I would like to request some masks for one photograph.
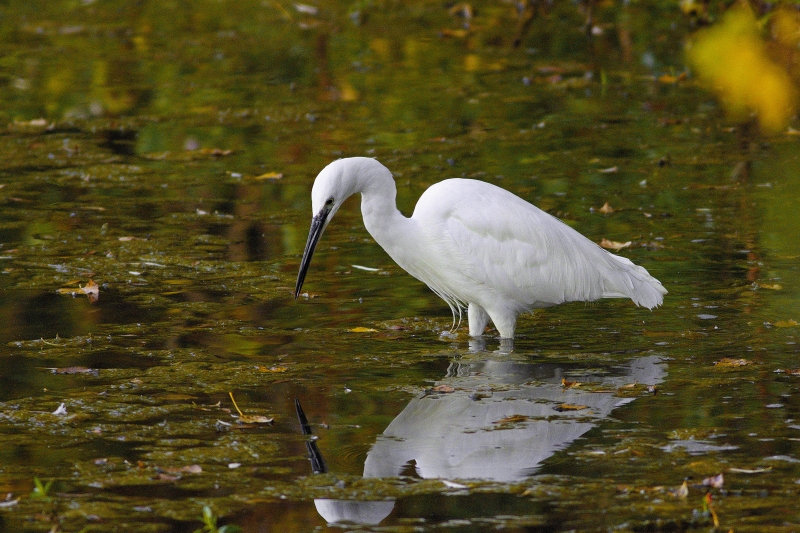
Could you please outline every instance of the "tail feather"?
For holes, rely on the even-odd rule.
[[[663,286],[660,281],[650,275],[646,269],[633,263],[626,258],[614,255],[608,254],[614,261],[610,264],[610,268],[605,277],[605,284],[602,297],[607,298],[629,298],[638,306],[642,306],[651,309],[662,304],[664,295],[668,292]]]

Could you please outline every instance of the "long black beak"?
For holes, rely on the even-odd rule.
[[[313,217],[309,234],[302,259],[296,283],[294,298],[297,299],[299,295],[316,246],[324,230],[330,210],[330,206],[324,206],[317,215]]]

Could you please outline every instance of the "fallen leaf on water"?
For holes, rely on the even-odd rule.
[[[737,468],[733,467],[726,470],[730,473],[751,474],[765,473],[771,471],[772,467],[753,469],[749,469]]]
[[[562,378],[561,385],[565,388],[572,388],[581,386],[583,384],[580,382],[572,381],[568,381],[564,378]]]
[[[275,366],[267,368],[268,367],[262,366],[258,366],[258,371],[261,372],[268,373],[266,372],[273,373],[279,373],[286,372],[288,368],[284,367],[279,367]]]
[[[443,37],[460,38],[464,38],[469,34],[468,30],[464,29],[452,29],[446,28],[441,30],[441,34]]]
[[[730,368],[750,365],[754,363],[751,361],[742,358],[738,359],[730,358],[724,358],[714,363],[717,368]]]
[[[45,127],[49,125],[45,118],[38,118],[27,121],[17,121],[15,120],[13,124],[17,126]]]
[[[678,488],[673,491],[669,491],[677,498],[686,498],[688,495],[689,490],[688,489],[688,485],[686,481],[684,481],[682,485]]]
[[[605,214],[610,214],[614,212],[615,210],[610,206],[611,205],[607,202],[606,201],[602,207],[598,209],[599,212]]]
[[[284,177],[282,173],[274,172],[268,172],[254,177],[251,179],[258,180],[278,180]]]
[[[80,288],[87,296],[90,303],[95,303],[99,298],[99,287],[91,278],[85,286]]]
[[[800,369],[786,369],[784,372],[787,374],[791,375],[800,376]]]
[[[244,415],[239,408],[235,400],[232,392],[229,392],[229,395],[239,415],[239,422],[245,424],[272,424],[275,418],[259,415]]]
[[[670,75],[666,74],[658,77],[658,82],[666,84],[674,84],[680,81],[685,80],[687,76],[685,72],[683,72],[677,76]]]
[[[52,368],[48,368],[52,373],[57,374],[83,374],[88,373],[97,374],[98,370],[80,366],[72,366],[74,367]]]
[[[723,488],[724,480],[723,473],[721,473],[716,476],[714,476],[703,479],[702,484],[704,486],[708,486],[719,489]]]
[[[602,248],[611,249],[617,251],[631,246],[632,242],[628,241],[624,243],[613,241],[603,238],[599,244]]]
[[[586,409],[589,407],[585,405],[579,405],[563,403],[559,405],[554,408],[555,410],[560,412],[567,411],[574,411]]]
[[[360,333],[373,332],[377,332],[377,330],[372,328],[362,327],[356,327],[348,330],[349,332]]]
[[[141,240],[143,241],[147,239],[133,236],[122,236],[118,238],[119,241],[124,242],[128,242],[136,240]]]
[[[506,424],[511,423],[522,422],[528,420],[529,416],[519,414],[515,414],[501,419],[492,423],[499,424]]]
[[[614,166],[612,167],[598,170],[599,173],[615,173],[619,171],[618,167],[616,166]]]
[[[99,299],[99,286],[92,280],[90,280],[84,287],[70,288],[61,288],[56,291],[59,294],[66,294],[74,296],[81,294],[86,294],[91,304],[94,303]]]
[[[756,285],[758,288],[772,290],[781,290],[782,286],[779,284],[762,284],[760,283]]]
[[[231,155],[233,152],[233,150],[227,149],[223,150],[218,148],[203,148],[198,151],[205,155],[210,155],[215,157],[219,157]]]
[[[202,473],[203,469],[200,465],[195,464],[193,465],[189,465],[181,467],[170,467],[164,468],[165,471],[171,473],[196,473],[194,474]]]
[[[792,319],[788,320],[782,320],[775,323],[774,326],[779,327],[794,327],[800,325],[797,321],[796,321]]]
[[[443,384],[441,384],[429,389],[433,392],[447,393],[451,393],[455,391],[455,389],[451,386]]]

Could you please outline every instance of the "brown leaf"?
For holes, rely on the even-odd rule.
[[[738,359],[730,358],[724,358],[714,363],[717,368],[729,368],[745,366],[753,364],[752,361],[747,360],[742,358]]]
[[[90,279],[87,284],[80,289],[87,295],[90,303],[95,303],[99,298],[99,287],[94,281]]]
[[[99,299],[99,286],[92,280],[90,280],[84,287],[72,288],[61,288],[56,291],[59,294],[68,294],[74,296],[82,294],[86,294],[91,304],[94,303]]]
[[[606,201],[602,207],[598,209],[599,212],[605,214],[610,214],[614,212],[615,210],[610,206],[611,205],[607,202]]]
[[[589,407],[585,405],[579,405],[563,403],[554,408],[557,412],[572,411],[583,410]]]
[[[684,71],[677,76],[665,74],[659,77],[658,78],[658,82],[666,84],[675,84],[686,79],[687,75]]]
[[[572,381],[568,381],[564,378],[562,378],[561,385],[565,388],[570,388],[579,387],[583,384],[580,382]]]
[[[248,415],[240,414],[239,422],[245,424],[272,424],[275,418],[259,415]]]
[[[441,384],[436,386],[431,389],[432,392],[447,393],[451,393],[455,391],[455,389],[451,386],[445,384]]]
[[[499,424],[504,424],[522,422],[528,420],[529,418],[528,416],[519,414],[515,414],[501,419],[492,423]]]

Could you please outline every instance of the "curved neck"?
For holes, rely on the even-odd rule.
[[[402,263],[403,251],[413,243],[417,230],[415,222],[401,214],[396,205],[396,186],[390,171],[376,160],[365,158],[357,174],[355,191],[362,194],[361,210],[364,223],[367,230],[375,240],[401,267],[406,267]]]

